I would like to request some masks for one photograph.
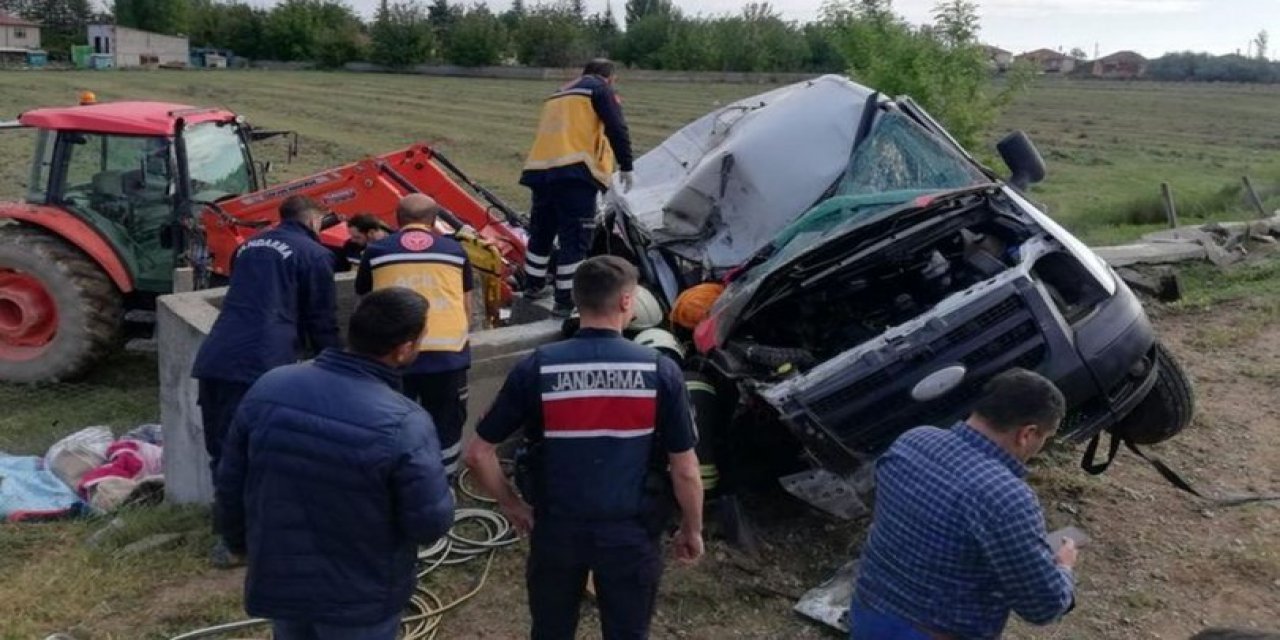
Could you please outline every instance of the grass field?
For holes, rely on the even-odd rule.
[[[1244,207],[1239,177],[1250,174],[1274,204],[1280,204],[1280,122],[1273,115],[1280,102],[1280,87],[1225,85],[1097,82],[1053,79],[1040,81],[1008,110],[991,133],[992,144],[1005,131],[1018,127],[1033,135],[1049,165],[1049,179],[1033,191],[1055,216],[1087,241],[1110,242],[1130,238],[1162,220],[1158,198],[1160,181],[1172,184],[1184,217],[1191,219],[1237,215]],[[302,156],[291,165],[282,164],[284,146],[267,143],[258,158],[276,160],[276,179],[290,178],[422,140],[435,144],[467,172],[521,209],[528,209],[527,192],[516,184],[542,96],[555,86],[539,82],[311,72],[0,72],[0,120],[33,107],[74,103],[80,90],[95,90],[100,100],[150,99],[229,107],[262,127],[296,129],[302,138]],[[769,88],[751,85],[626,84],[624,76],[621,91],[638,151],[647,150],[685,123],[725,103]],[[25,132],[7,132],[0,140],[0,195],[19,195],[27,177],[31,135]],[[993,149],[976,149],[980,156],[993,157]]]
[[[1280,204],[1280,124],[1273,117],[1280,104],[1280,88],[1263,87],[1041,81],[1006,113],[996,129],[1023,128],[1033,135],[1050,166],[1049,180],[1033,192],[1051,214],[1091,243],[1114,243],[1160,226],[1159,182],[1172,184],[1185,220],[1245,217],[1238,178],[1250,174],[1272,206]],[[524,210],[528,196],[515,183],[546,83],[318,73],[252,72],[0,73],[0,121],[34,106],[74,103],[78,90],[94,89],[102,100],[141,98],[227,106],[263,127],[296,129],[302,136],[302,157],[283,165],[284,147],[267,144],[258,159],[275,160],[278,181],[420,140],[436,144],[472,176]],[[1052,526],[1079,524],[1094,534],[1095,547],[1084,554],[1079,608],[1064,624],[1044,630],[1013,627],[1014,638],[1182,638],[1207,623],[1280,628],[1274,604],[1280,596],[1280,520],[1269,506],[1213,512],[1175,494],[1148,470],[1127,459],[1104,478],[1088,478],[1074,468],[1074,454],[1063,450],[1034,473]],[[124,514],[126,526],[97,549],[81,544],[106,521],[90,520],[0,528],[0,640],[38,638],[68,630],[79,640],[164,638],[186,629],[240,618],[240,574],[208,570],[203,555],[211,541],[201,510],[165,508]],[[1195,429],[1165,450],[1172,461],[1189,464],[1194,481],[1265,492],[1280,484],[1280,328],[1280,262],[1273,260],[1222,272],[1205,267],[1188,271],[1184,303],[1150,307],[1156,324],[1200,382],[1200,412]],[[660,638],[818,638],[823,633],[789,614],[793,598],[856,550],[861,527],[831,523],[788,502],[761,531],[766,553],[752,561],[716,542],[702,567],[672,570],[664,584],[654,636]],[[69,385],[0,388],[0,451],[37,454],[64,433],[93,423],[123,427],[158,419],[154,358],[121,354],[86,379]],[[621,86],[638,149],[649,148],[684,123],[726,102],[762,91],[766,87],[733,85],[692,86],[636,83]],[[447,619],[444,637],[520,638],[526,622],[518,552],[509,552],[495,566],[488,589]],[[30,132],[0,132],[0,195],[20,195],[30,152]],[[121,546],[159,531],[184,534],[172,548],[135,558],[119,557]]]

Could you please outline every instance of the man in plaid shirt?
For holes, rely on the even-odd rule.
[[[1035,494],[1024,481],[1027,461],[1038,453],[1055,432],[1065,412],[1065,399],[1051,381],[1026,370],[1014,369],[990,380],[969,419],[946,430],[923,426],[904,433],[876,463],[877,494],[873,524],[864,550],[851,609],[853,640],[927,640],[999,638],[1011,611],[1033,624],[1049,624],[1073,608],[1075,546],[1069,539],[1055,554],[1047,540],[1043,514]]]

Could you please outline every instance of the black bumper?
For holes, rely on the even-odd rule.
[[[904,431],[919,425],[945,426],[966,417],[987,380],[1013,366],[1034,370],[1053,380],[1065,394],[1070,412],[1058,434],[1068,441],[1081,441],[1112,425],[1145,397],[1156,377],[1151,355],[1155,342],[1154,335],[1139,302],[1123,283],[1089,315],[1072,325],[1059,313],[1046,290],[1026,275],[984,292],[953,311],[933,317],[899,339],[886,342],[861,354],[853,363],[825,376],[810,376],[775,405],[787,426],[819,463],[837,473],[849,471],[883,451]],[[967,370],[962,383],[944,395],[926,403],[913,398],[912,389],[932,373],[959,364]]]

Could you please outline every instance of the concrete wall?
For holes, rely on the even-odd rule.
[[[39,49],[41,45],[40,27],[26,26],[0,25],[0,47],[6,47],[32,49]]]
[[[213,495],[207,454],[204,449],[202,424],[197,399],[197,382],[189,376],[196,353],[217,317],[218,308],[225,293],[225,288],[161,296],[157,303],[157,330],[162,422],[165,440],[166,499],[178,503],[210,503]],[[510,368],[533,347],[560,338],[561,321],[548,319],[545,309],[520,307],[515,310],[513,321],[526,323],[500,329],[478,332],[472,336],[473,365],[470,373],[469,430],[495,396]],[[338,311],[340,323],[344,327],[357,298],[353,290],[353,274],[338,275]]]

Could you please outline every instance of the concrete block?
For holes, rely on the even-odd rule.
[[[1168,242],[1166,243],[1148,243],[1095,248],[1094,252],[1114,267],[1130,266],[1136,264],[1163,264],[1194,260],[1207,260],[1207,251],[1202,244],[1187,242]]]
[[[204,447],[203,428],[198,403],[198,384],[190,375],[197,351],[214,324],[226,289],[222,288],[161,296],[157,303],[157,335],[160,382],[161,419],[165,440],[166,499],[171,502],[206,504],[212,502],[213,490],[208,457]],[[472,364],[468,405],[468,430],[472,429],[497,394],[510,368],[537,346],[560,339],[562,320],[549,318],[547,306],[520,302],[517,312],[527,323],[472,334]],[[354,274],[337,275],[337,314],[345,337],[347,321],[358,299],[354,292]]]

